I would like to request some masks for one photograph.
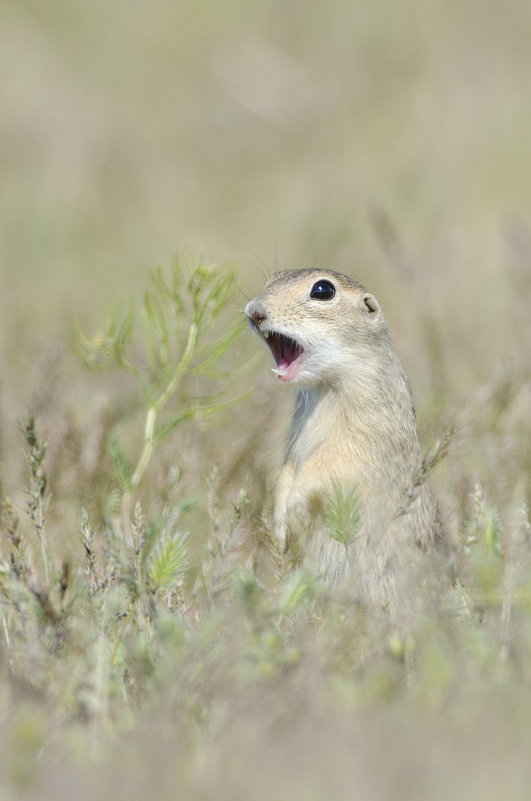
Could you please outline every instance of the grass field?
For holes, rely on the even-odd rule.
[[[0,799],[174,799],[463,799],[527,799],[531,777],[531,533],[528,509],[531,486],[531,101],[529,97],[531,6],[521,0],[367,2],[240,2],[66,3],[5,0],[1,11],[0,362]],[[348,273],[378,295],[414,389],[421,440],[426,451],[455,429],[447,455],[429,475],[449,544],[439,560],[444,585],[408,636],[343,599],[326,599],[316,577],[287,570],[271,543],[272,494],[293,397],[273,380],[267,355],[243,324],[242,308],[275,269],[325,265]]]

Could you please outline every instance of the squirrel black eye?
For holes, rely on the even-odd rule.
[[[324,300],[329,300],[333,298],[335,294],[335,287],[330,281],[322,279],[324,280],[317,281],[312,288],[310,295],[311,299]]]

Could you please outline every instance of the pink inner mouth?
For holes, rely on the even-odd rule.
[[[294,378],[298,371],[295,363],[303,353],[303,349],[292,339],[284,335],[271,332],[267,338],[266,341],[270,348],[277,366],[276,372],[282,381],[289,382]]]

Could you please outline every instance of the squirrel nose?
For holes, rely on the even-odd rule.
[[[261,306],[257,301],[250,301],[245,308],[245,313],[248,318],[250,322],[259,327],[267,318],[267,314]]]

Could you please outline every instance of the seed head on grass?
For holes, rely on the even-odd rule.
[[[53,564],[50,560],[45,525],[45,492],[47,484],[47,480],[44,468],[44,459],[46,451],[46,444],[39,435],[36,429],[35,418],[29,415],[24,431],[26,442],[28,447],[27,458],[29,473],[28,510],[30,518],[33,523],[41,548],[47,589],[50,587],[50,569],[53,569]]]
[[[25,541],[19,516],[15,512],[10,498],[6,498],[0,508],[0,528],[4,530],[12,547],[9,554],[10,568],[16,578],[26,581],[29,577],[31,573],[31,568],[28,561],[27,545]]]
[[[89,592],[91,598],[93,597],[98,588],[98,579],[96,571],[96,557],[94,545],[94,533],[89,522],[88,514],[85,508],[82,508],[80,524],[81,532],[81,539],[85,555],[85,574],[88,580]]]
[[[339,485],[334,484],[325,507],[325,518],[327,522],[330,536],[335,540],[347,548],[355,541],[360,522],[360,516],[356,490],[345,491]]]
[[[154,593],[158,593],[164,590],[171,589],[180,577],[187,572],[189,565],[187,550],[188,534],[179,531],[171,532],[164,530],[159,533],[158,541],[151,551],[147,560],[146,571],[146,577]]]
[[[446,457],[452,439],[455,433],[455,428],[450,427],[440,441],[439,439],[433,447],[424,456],[420,467],[411,485],[404,493],[404,500],[395,515],[395,520],[408,512],[411,506],[417,498],[420,490],[427,480],[430,473],[440,461]]]

